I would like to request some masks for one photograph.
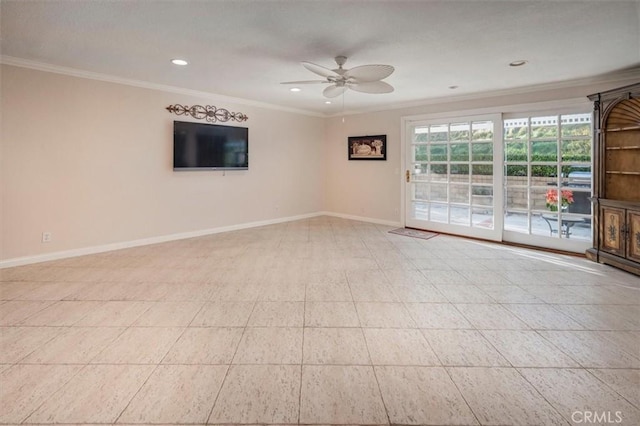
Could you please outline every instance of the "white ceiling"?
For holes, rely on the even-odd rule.
[[[640,70],[640,1],[593,1],[399,1],[328,1],[106,1],[1,1],[1,52],[4,56],[135,80],[219,94],[329,115],[342,110],[342,98],[333,99],[333,105],[325,105],[321,93],[324,85],[301,86],[304,91],[292,94],[282,81],[315,79],[299,62],[308,61],[333,68],[335,55],[346,55],[349,59],[344,68],[376,63],[393,65],[397,70],[385,80],[396,88],[394,93],[373,95],[348,91],[344,98],[346,110],[368,110],[446,97],[505,90],[593,77],[635,69]],[[186,67],[171,65],[170,58],[185,58],[191,63]],[[530,61],[525,67],[513,68],[507,64],[520,58]]]

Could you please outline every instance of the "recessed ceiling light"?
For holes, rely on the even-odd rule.
[[[294,87],[289,90],[292,92],[300,92],[301,90],[300,88]]]
[[[448,88],[453,90],[458,88],[460,86],[454,85],[450,86]]]
[[[326,100],[328,101],[323,102],[326,104],[330,104],[333,102]]]
[[[517,60],[510,63],[509,62],[509,66],[513,67],[517,67],[522,66],[528,63],[528,61],[526,60]]]
[[[182,59],[172,59],[171,62],[175,65],[184,66],[188,64],[188,63],[186,60]]]

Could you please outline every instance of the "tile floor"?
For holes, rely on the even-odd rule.
[[[606,423],[640,425],[640,278],[582,259],[444,236],[423,240],[388,233],[389,227],[327,217],[318,218],[27,266],[0,270],[0,424],[337,424],[538,425]]]

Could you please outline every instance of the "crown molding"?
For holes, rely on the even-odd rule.
[[[477,92],[463,95],[431,98],[414,101],[391,104],[381,106],[341,112],[325,116],[329,118],[344,116],[403,109],[413,108],[438,104],[444,104],[515,95],[522,95],[537,92],[558,90],[590,85],[603,84],[625,84],[634,79],[640,82],[640,67],[608,74],[577,79],[554,82],[493,91]]]
[[[640,68],[636,68],[602,75],[570,80],[526,86],[508,89],[471,93],[463,95],[422,99],[416,101],[404,102],[354,110],[342,111],[331,114],[281,106],[264,102],[228,96],[207,92],[125,78],[73,68],[60,66],[6,55],[0,55],[0,64],[4,64],[19,67],[82,78],[177,94],[202,98],[218,102],[224,102],[281,111],[322,118],[328,118],[419,107],[440,104],[452,103],[515,95],[519,95],[542,91],[549,91],[596,84],[621,84],[634,79],[640,80]]]
[[[299,114],[315,117],[326,118],[325,114],[299,109],[286,107],[274,104],[241,98],[232,97],[208,92],[178,87],[125,78],[73,68],[60,66],[6,55],[0,55],[0,64],[13,66],[81,78],[124,85],[135,87],[202,98],[205,98],[210,101],[230,103],[238,105],[250,106]]]

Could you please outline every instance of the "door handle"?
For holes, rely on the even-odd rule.
[[[406,175],[405,173],[406,181],[408,184],[410,181],[410,171],[408,170],[406,170]]]

